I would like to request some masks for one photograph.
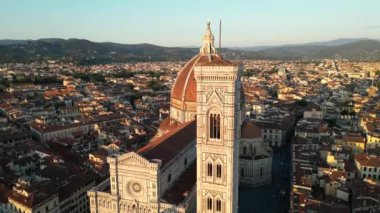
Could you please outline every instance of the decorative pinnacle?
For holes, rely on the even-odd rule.
[[[214,45],[214,37],[211,31],[210,22],[211,21],[207,21],[207,27],[206,32],[203,37],[202,47],[200,49],[200,53],[203,54],[214,54],[216,53]]]

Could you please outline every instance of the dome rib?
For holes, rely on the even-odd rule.
[[[196,100],[196,94],[192,94],[196,90],[195,85],[196,87],[195,80],[193,70],[195,65],[196,65],[200,57],[200,55],[196,55],[187,63],[179,73],[177,79],[176,79],[172,89],[172,99],[178,99],[176,100],[195,102]],[[195,87],[193,88],[188,88],[190,87]]]

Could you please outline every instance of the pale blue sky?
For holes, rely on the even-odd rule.
[[[342,38],[364,37],[380,39],[380,0],[228,0],[93,0],[0,0],[0,39],[13,39],[62,38],[83,38],[95,41],[108,41],[124,43],[150,43],[168,46],[181,46],[200,45],[200,40],[205,28],[206,21],[210,18],[215,36],[217,39],[219,18],[223,20],[223,28],[222,41],[224,46],[242,46],[271,45],[320,41]]]

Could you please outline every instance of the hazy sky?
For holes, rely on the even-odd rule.
[[[217,40],[218,34],[218,21],[222,18],[222,45],[227,46],[242,46],[271,45],[320,41],[342,38],[364,37],[380,39],[380,0],[228,0],[85,0],[0,0],[0,39],[16,39],[59,38],[83,38],[95,41],[108,41],[124,43],[150,43],[168,46],[199,46],[201,37],[205,29],[205,24],[208,19],[211,21],[214,34]]]

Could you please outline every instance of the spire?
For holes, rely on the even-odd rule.
[[[216,52],[214,45],[214,37],[211,31],[210,25],[210,21],[207,22],[207,27],[206,32],[203,37],[202,42],[202,47],[200,49],[200,54],[215,54]]]

